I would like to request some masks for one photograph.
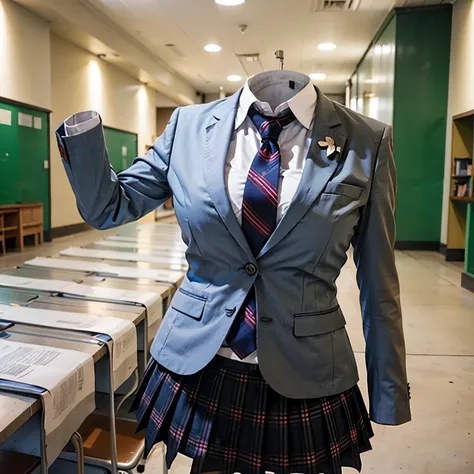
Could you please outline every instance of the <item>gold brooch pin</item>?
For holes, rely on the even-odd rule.
[[[332,157],[332,156],[335,152],[340,153],[341,149],[341,147],[336,147],[334,140],[330,137],[325,137],[325,140],[322,140],[318,141],[318,145],[319,145],[321,149],[323,149],[327,150],[327,155],[328,157]]]

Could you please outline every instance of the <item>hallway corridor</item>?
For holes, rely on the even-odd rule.
[[[397,263],[401,284],[408,371],[411,386],[413,422],[395,428],[374,425],[373,451],[363,455],[364,467],[362,473],[389,474],[443,474],[447,473],[470,474],[474,473],[474,413],[472,401],[474,396],[474,302],[474,294],[462,289],[459,282],[462,268],[459,264],[445,263],[443,255],[433,252],[397,252]],[[350,257],[338,281],[340,303],[343,307],[352,344],[357,357],[361,379],[361,387],[366,397],[364,353],[365,345],[361,325],[358,295],[355,279],[355,267]],[[0,259],[0,270],[20,264],[36,255],[51,255],[69,246],[79,246],[97,240],[106,233],[92,231],[56,240],[53,244],[43,245],[40,251],[32,249],[22,254],[10,254],[5,258]],[[162,474],[161,446],[153,452],[145,471],[151,474]],[[170,474],[188,474],[190,465],[187,459],[181,458],[173,466]],[[344,474],[355,471],[347,470]]]

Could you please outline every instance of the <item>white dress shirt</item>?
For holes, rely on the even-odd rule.
[[[229,149],[225,172],[226,188],[232,208],[239,222],[242,220],[241,211],[245,185],[250,168],[261,144],[261,138],[257,129],[248,115],[249,108],[253,105],[262,113],[267,116],[276,116],[284,114],[289,108],[297,119],[282,130],[279,139],[281,155],[279,190],[279,203],[277,211],[277,224],[287,210],[300,182],[305,162],[311,143],[311,134],[313,118],[317,100],[317,92],[308,77],[289,73],[285,75],[271,76],[265,73],[256,77],[257,84],[252,83],[252,78],[246,84],[241,95],[235,123],[235,129]],[[221,347],[219,355],[237,360],[242,360],[228,347]],[[249,363],[258,363],[257,350],[242,361]],[[295,86],[299,92],[289,89],[289,80],[299,79]],[[281,103],[277,101],[286,94],[294,95],[290,99]],[[252,90],[256,92],[265,102],[258,100]],[[265,88],[262,94],[258,93],[259,85]],[[274,105],[279,103],[273,110],[270,104]]]
[[[248,115],[249,108],[253,105],[265,116],[276,116],[283,115],[290,109],[297,119],[282,130],[279,139],[281,155],[279,190],[279,203],[277,211],[277,224],[287,210],[300,182],[306,158],[310,148],[313,117],[317,100],[316,90],[308,77],[297,73],[280,71],[278,75],[263,73],[248,80],[241,95],[235,121],[235,130],[229,148],[225,172],[225,184],[230,202],[237,219],[241,223],[241,211],[245,185],[250,168],[261,144],[260,134]],[[85,132],[101,122],[96,111],[86,111],[70,116],[65,123],[66,136],[70,136]],[[229,347],[222,347],[219,351],[219,355],[241,361]],[[258,363],[257,350],[242,361],[249,363]]]
[[[65,122],[65,135],[68,136],[78,135],[79,134],[87,131],[93,128],[100,123],[100,118],[98,113],[94,111],[84,111],[71,115]]]

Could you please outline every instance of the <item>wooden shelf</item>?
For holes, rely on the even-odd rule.
[[[469,240],[467,231],[468,223],[469,207],[465,204],[474,203],[474,197],[469,195],[465,196],[456,196],[456,187],[469,182],[469,176],[460,176],[455,163],[466,163],[470,165],[473,161],[474,151],[474,110],[470,110],[462,114],[452,117],[451,169],[450,176],[450,197],[448,209],[447,252],[465,255],[466,245]]]
[[[5,239],[15,239],[17,248],[23,251],[25,237],[33,236],[35,246],[39,244],[43,243],[43,203],[22,203],[18,204],[0,205],[0,229],[1,237],[0,244],[2,244],[2,254],[5,250]]]
[[[468,196],[464,197],[460,196],[451,196],[450,200],[451,199],[453,201],[461,201],[470,202],[474,202],[474,197],[470,197]]]
[[[24,224],[24,227],[41,226],[43,225],[43,222],[41,221],[36,221],[32,222],[29,222]]]
[[[2,204],[1,206],[1,210],[4,211],[10,210],[15,211],[18,209],[25,208],[38,207],[43,205],[42,203],[38,202],[33,202],[31,203],[26,203],[6,204]]]

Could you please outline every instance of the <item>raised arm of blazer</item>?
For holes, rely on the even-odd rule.
[[[179,113],[179,108],[173,114],[163,135],[157,139],[145,157],[137,157],[131,167],[117,175],[112,168],[109,161],[101,122],[92,128],[76,135],[66,136],[63,123],[56,132],[58,143],[66,171],[77,200],[78,209],[86,222],[99,229],[105,229],[121,225],[138,219],[155,209],[171,195],[167,176]]]
[[[370,405],[370,416],[374,422],[387,425],[397,425],[410,421],[411,417],[406,369],[406,355],[401,312],[399,282],[394,258],[395,226],[396,174],[393,153],[393,139],[391,126],[385,128],[379,147],[369,201],[365,208],[354,241],[354,258],[357,268],[357,279],[360,290],[360,298],[366,347],[366,359]]]

